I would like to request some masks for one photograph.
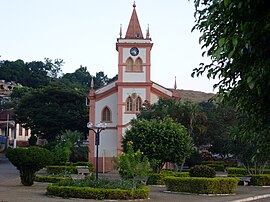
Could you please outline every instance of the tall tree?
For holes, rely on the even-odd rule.
[[[82,92],[68,88],[63,85],[55,84],[51,84],[41,89],[37,89],[31,93],[24,95],[15,109],[16,121],[22,124],[27,128],[31,128],[33,134],[41,135],[48,140],[54,140],[57,134],[62,133],[60,132],[66,130],[70,130],[74,131],[77,130],[84,133],[87,132],[86,129],[85,124],[87,121],[87,110],[85,104],[85,96]]]
[[[268,93],[270,89],[269,75],[270,71],[269,67],[270,65],[270,13],[269,0],[240,0],[236,1],[228,0],[194,0],[196,11],[195,10],[196,22],[194,29],[198,30],[202,33],[200,40],[203,49],[208,49],[202,53],[207,54],[211,59],[210,64],[203,64],[198,68],[194,69],[193,76],[196,74],[198,76],[206,72],[209,78],[218,78],[221,80],[214,86],[219,88],[219,94],[226,100],[230,100],[236,104],[238,110],[246,114],[248,118],[246,122],[242,123],[241,130],[241,134],[245,134],[248,136],[251,134],[258,136],[260,142],[265,143],[269,135],[270,121],[269,115],[270,111],[270,94]]]

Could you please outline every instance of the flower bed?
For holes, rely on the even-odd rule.
[[[187,177],[183,178],[179,177],[168,177],[164,179],[165,183],[166,186],[169,191],[180,192],[194,193],[201,194],[231,194],[236,192],[237,186],[239,180],[235,178],[213,178],[191,177]]]

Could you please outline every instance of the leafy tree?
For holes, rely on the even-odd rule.
[[[175,121],[185,126],[188,130],[188,134],[193,138],[193,142],[197,145],[199,144],[199,139],[202,134],[204,134],[206,129],[205,126],[207,118],[197,103],[186,102],[178,101],[180,100],[168,99],[160,98],[157,103],[151,105],[147,102],[144,103],[144,107],[141,109],[141,113],[137,115],[138,119],[145,119],[150,120],[156,118],[163,119],[167,117],[171,117]]]
[[[232,102],[237,106],[237,110],[246,115],[247,119],[241,125],[239,134],[247,138],[256,139],[264,148],[269,138],[270,118],[269,119],[270,108],[270,96],[269,92],[270,86],[269,79],[270,67],[270,31],[269,0],[240,0],[236,1],[228,0],[210,0],[206,1],[198,0],[194,0],[196,11],[195,10],[196,22],[194,29],[198,30],[202,33],[200,40],[202,47],[208,49],[202,53],[207,54],[211,59],[210,64],[203,64],[198,68],[194,69],[192,76],[196,75],[198,76],[206,72],[209,78],[220,78],[219,82],[214,87],[219,87],[219,94],[222,99],[226,101],[228,100]]]
[[[123,139],[123,147],[124,151],[127,151],[129,141],[133,142],[133,148],[135,152],[139,150],[145,154],[148,158],[154,171],[155,172],[159,173],[166,162],[177,163],[181,163],[184,159],[190,155],[192,148],[191,138],[188,134],[186,128],[182,125],[173,121],[171,118],[166,118],[162,120],[161,119],[143,120],[132,120],[131,125],[132,126],[130,130],[126,131],[126,135]]]
[[[20,172],[21,183],[26,186],[30,186],[33,185],[34,180],[35,176],[35,172],[52,163],[53,161],[53,156],[51,152],[46,149],[34,146],[26,148],[8,148],[6,154],[6,155],[9,160]]]
[[[223,158],[229,157],[227,156],[232,153],[230,145],[231,143],[230,133],[235,130],[238,126],[238,122],[237,113],[234,107],[227,104],[200,103],[200,105],[207,117],[206,133],[203,141],[206,143],[211,145],[210,149],[209,149],[212,153],[217,154],[221,154],[219,155]]]
[[[147,157],[143,156],[143,152],[138,151],[134,152],[132,145],[134,144],[130,141],[131,142],[127,142],[127,151],[126,153],[122,153],[115,161],[116,165],[116,169],[118,170],[121,177],[122,178],[126,180],[128,179],[132,179],[133,183],[133,187],[135,188],[135,183],[136,177],[144,177],[148,176],[150,169],[150,165]]]
[[[79,91],[62,86],[60,85],[52,84],[41,89],[37,89],[31,93],[26,95],[22,97],[18,105],[15,109],[16,122],[20,123],[27,128],[31,128],[32,132],[35,134],[41,135],[45,138],[50,141],[55,139],[56,135],[61,133],[61,131],[68,130],[77,130],[86,134],[87,130],[85,124],[87,121],[87,110],[85,106],[85,95]]]

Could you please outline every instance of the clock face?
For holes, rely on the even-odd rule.
[[[136,47],[132,47],[130,50],[130,54],[133,56],[137,56],[139,53],[139,49]]]

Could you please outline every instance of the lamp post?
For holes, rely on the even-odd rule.
[[[96,153],[96,180],[98,180],[98,147],[100,143],[100,132],[103,130],[105,130],[107,124],[103,122],[101,123],[97,123],[95,126],[90,122],[87,123],[87,128],[92,131],[94,132],[95,136]]]

